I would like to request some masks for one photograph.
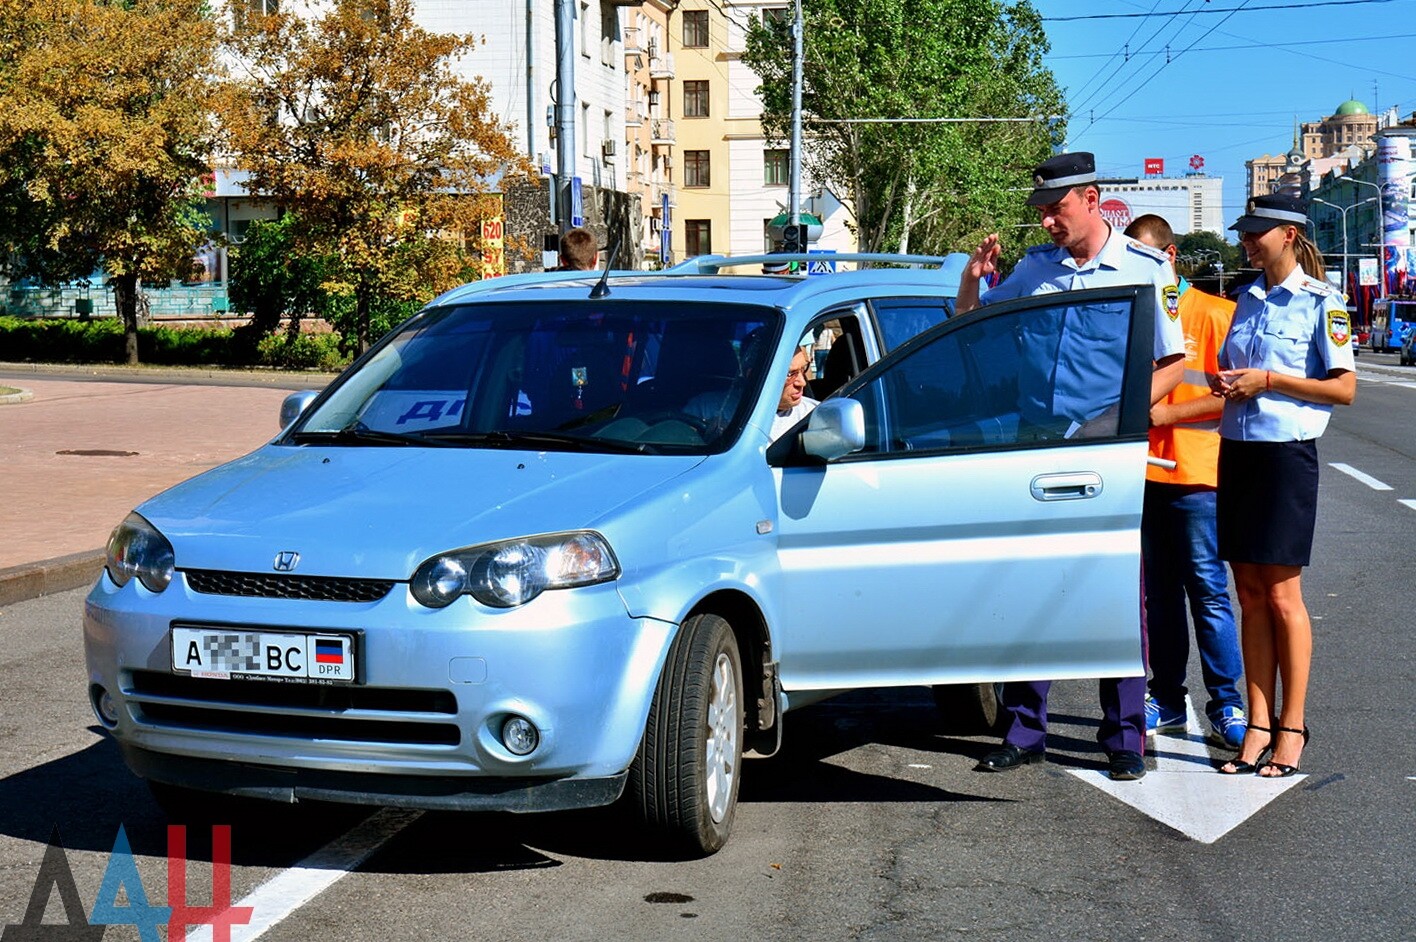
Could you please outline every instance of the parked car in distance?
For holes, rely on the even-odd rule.
[[[1400,364],[1404,366],[1416,365],[1416,329],[1408,330],[1400,351]]]
[[[1145,288],[1100,289],[1013,300],[944,320],[945,301],[958,286],[931,260],[803,278],[726,272],[761,260],[706,257],[667,272],[517,276],[471,284],[442,296],[387,336],[321,393],[294,393],[271,443],[145,501],[116,528],[83,615],[89,702],[130,766],[168,807],[218,808],[223,796],[527,812],[628,802],[645,826],[688,856],[715,852],[731,833],[745,752],[771,756],[789,730],[784,713],[849,689],[927,685],[956,722],[987,720],[997,681],[1140,674],[1139,534],[1147,445],[1154,295]],[[774,441],[770,435],[794,355],[831,330],[817,408]]]

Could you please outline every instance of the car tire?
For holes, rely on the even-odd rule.
[[[672,644],[652,701],[643,738],[630,770],[627,791],[632,807],[644,823],[676,851],[691,856],[706,856],[721,848],[730,834],[737,802],[743,743],[743,686],[741,658],[730,624],[718,615],[704,614],[685,620]]]
[[[999,685],[992,683],[935,685],[932,689],[941,731],[946,734],[966,736],[994,734],[999,731],[1001,712],[999,706]]]

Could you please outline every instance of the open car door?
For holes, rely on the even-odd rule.
[[[778,489],[779,613],[776,641],[783,685],[788,690],[1137,675],[1143,672],[1140,633],[1140,525],[1145,477],[1155,303],[1151,288],[1118,287],[1038,296],[980,308],[921,334],[868,369],[768,450]],[[842,424],[856,426],[850,452],[823,461],[812,443],[842,435]]]

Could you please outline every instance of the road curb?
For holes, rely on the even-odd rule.
[[[187,367],[105,364],[73,364],[14,361],[0,361],[0,373],[25,374],[55,379],[70,377],[119,381],[180,384],[185,382],[204,381],[219,385],[264,386],[293,389],[322,388],[337,377],[339,373],[262,369]]]
[[[6,568],[0,570],[0,607],[50,594],[87,586],[95,580],[105,561],[105,550],[99,549]]]

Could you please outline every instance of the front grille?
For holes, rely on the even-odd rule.
[[[194,730],[304,739],[456,746],[461,740],[460,728],[451,720],[457,709],[455,696],[447,690],[362,687],[350,685],[320,685],[239,680],[210,680],[151,671],[134,671],[128,695],[144,720],[165,726]],[[385,713],[389,718],[353,718],[340,715],[351,710]],[[408,719],[408,714],[448,715],[448,722]],[[263,708],[264,712],[228,709],[233,705]],[[280,710],[316,711],[308,713],[284,713]]]
[[[385,597],[396,583],[392,580],[353,579],[348,578],[229,572],[207,570],[183,570],[188,585],[195,592],[214,595],[347,602],[373,602]]]

